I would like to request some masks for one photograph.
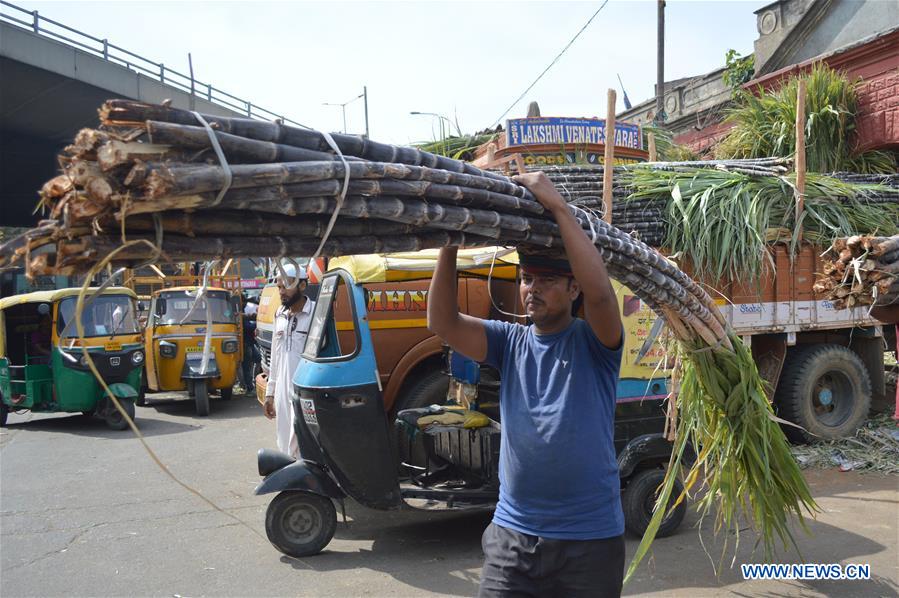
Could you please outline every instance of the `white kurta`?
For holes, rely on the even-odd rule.
[[[299,453],[294,424],[294,409],[291,397],[293,390],[292,378],[303,352],[315,303],[308,297],[302,310],[294,314],[283,308],[279,308],[275,318],[271,352],[270,370],[266,390],[266,396],[272,396],[276,414],[276,431],[278,450],[299,459]]]

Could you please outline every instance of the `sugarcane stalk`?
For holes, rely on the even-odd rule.
[[[332,153],[242,137],[215,130],[215,135],[229,163],[271,163],[305,161],[324,161],[337,160],[336,156]],[[148,120],[145,124],[148,139],[153,143],[164,144],[198,150],[212,150],[212,144],[207,130],[203,127]],[[361,160],[349,155],[348,160]]]
[[[190,237],[166,235],[160,247],[160,255],[171,261],[181,261],[223,259],[265,255],[276,257],[313,254],[320,241],[312,238],[291,238],[275,236],[249,237]],[[454,245],[463,245],[475,247],[491,245],[494,240],[458,232],[430,232],[416,235],[383,237],[371,236],[329,237],[322,255],[349,255],[375,253],[411,252]],[[73,273],[81,270],[85,262],[92,263],[121,246],[121,239],[116,236],[92,236],[60,242],[56,262],[59,273]],[[132,266],[146,260],[149,252],[146,247],[133,247],[116,256],[114,264]],[[129,240],[144,239],[155,244],[156,238],[152,235],[133,235]]]
[[[227,235],[236,236],[262,236],[269,235],[322,238],[327,228],[330,218],[322,217],[285,218],[262,213],[232,212],[219,212],[211,214],[175,211],[158,214],[164,233],[198,237]],[[338,237],[364,235],[382,236],[415,234],[420,231],[420,227],[391,221],[346,219],[338,219],[330,233]],[[157,224],[154,218],[146,214],[125,216],[125,227],[127,234],[155,231]],[[118,230],[120,223],[107,222],[108,230]]]
[[[467,163],[422,151],[415,148],[392,146],[355,136],[335,133],[331,136],[342,153],[372,161],[425,166],[451,172],[471,174],[506,182],[505,176],[479,169]],[[266,122],[245,118],[234,118],[203,114],[204,119],[220,131],[252,139],[282,144],[329,153],[331,148],[321,133],[310,129],[303,129],[274,122]],[[154,105],[128,100],[109,100],[100,109],[101,123],[117,125],[130,125],[150,120],[189,125],[199,124],[192,112],[168,106]]]
[[[398,164],[367,162],[353,162],[348,164],[351,179],[376,179],[419,180],[477,190],[490,191],[497,196],[507,196],[511,206],[517,210],[537,214],[544,214],[544,209],[524,188],[508,183],[502,184],[479,177],[442,172],[432,169]],[[207,165],[143,163],[136,165],[124,180],[124,184],[130,188],[142,188],[148,199],[169,195],[184,195],[218,191],[224,186],[226,179],[224,169],[216,165]],[[254,188],[332,180],[342,180],[344,176],[344,164],[337,161],[314,161],[267,164],[239,164],[231,166],[232,176],[231,189]]]

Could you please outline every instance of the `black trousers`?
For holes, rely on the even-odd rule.
[[[478,596],[484,598],[541,597],[553,596],[566,597],[620,597],[624,572],[625,550],[623,536],[597,540],[557,540],[528,535],[490,523],[482,536],[482,546],[485,556]]]

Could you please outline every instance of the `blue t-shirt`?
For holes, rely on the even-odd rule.
[[[488,347],[485,363],[496,367],[501,373],[500,406],[502,425],[499,501],[493,519],[496,524],[527,534],[548,538],[578,540],[610,538],[624,533],[624,520],[620,499],[620,481],[614,443],[614,418],[617,382],[623,346],[616,350],[607,349],[597,338],[587,322],[576,318],[563,332],[547,335],[536,334],[533,327],[492,320],[484,320]]]

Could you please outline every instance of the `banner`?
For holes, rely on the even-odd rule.
[[[506,136],[507,146],[546,145],[544,144],[563,145],[606,144],[606,124],[604,119],[583,118],[541,117],[536,118],[509,119],[506,123]],[[624,123],[615,123],[615,146],[643,150],[642,135],[639,125]]]

